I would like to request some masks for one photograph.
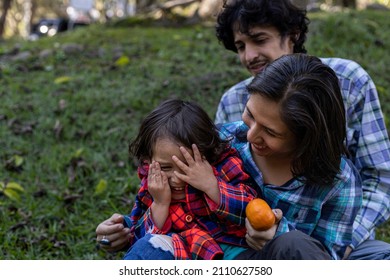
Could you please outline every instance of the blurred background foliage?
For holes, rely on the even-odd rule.
[[[26,39],[31,31],[34,24],[43,18],[71,18],[77,21],[90,22],[105,22],[130,16],[135,16],[146,15],[154,19],[162,18],[177,19],[185,18],[191,22],[198,21],[213,20],[215,14],[222,4],[223,0],[2,0],[0,8],[0,38],[8,38],[14,36],[20,36]],[[291,0],[296,4],[309,10],[320,10],[335,11],[343,9],[385,9],[390,7],[390,0]],[[74,12],[78,12],[77,16]]]
[[[149,111],[166,98],[175,97],[197,101],[213,118],[222,93],[235,83],[248,77],[248,73],[240,64],[236,54],[225,50],[216,40],[212,16],[207,20],[199,20],[200,16],[185,16],[188,12],[199,13],[199,6],[193,4],[174,6],[145,6],[145,11],[129,16],[111,10],[105,19],[92,21],[85,27],[31,41],[20,34],[6,38],[0,44],[0,259],[117,259],[122,256],[107,254],[96,248],[95,227],[115,212],[125,214],[130,212],[139,183],[134,162],[128,155],[128,144],[138,131],[139,123]],[[311,6],[308,40],[306,46],[310,54],[325,57],[333,56],[352,59],[362,65],[372,77],[377,87],[388,130],[390,126],[390,51],[390,22],[389,11],[385,9],[361,9],[334,7],[324,2],[320,7]],[[390,221],[377,229],[377,238],[390,242]],[[25,1],[13,0],[13,5],[22,5]],[[48,17],[47,13],[37,14],[35,18]],[[160,1],[166,5],[180,2]],[[49,6],[49,2],[63,4],[65,1],[47,1]],[[60,6],[52,4],[55,11]],[[61,15],[53,12],[53,18]]]

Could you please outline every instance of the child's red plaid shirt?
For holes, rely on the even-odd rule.
[[[213,164],[214,173],[217,179],[220,190],[220,202],[219,206],[204,193],[190,186],[186,186],[186,198],[180,201],[175,201],[171,203],[169,215],[163,227],[158,229],[153,222],[150,209],[153,199],[148,191],[147,183],[148,165],[144,165],[137,170],[141,181],[141,187],[136,197],[136,201],[130,216],[130,226],[134,234],[133,243],[147,233],[172,235],[175,259],[215,259],[222,258],[223,253],[218,243],[223,243],[238,246],[247,246],[245,239],[245,210],[247,203],[256,196],[255,190],[248,185],[249,177],[243,170],[242,162],[234,149],[230,149],[221,156],[219,161]]]

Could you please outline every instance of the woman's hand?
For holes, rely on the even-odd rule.
[[[180,147],[181,152],[187,163],[182,162],[178,157],[174,156],[172,158],[177,166],[183,171],[183,175],[175,170],[175,175],[180,179],[195,188],[206,193],[210,198],[218,204],[219,202],[219,193],[218,182],[214,174],[212,167],[208,161],[201,155],[199,150],[194,143],[192,146],[193,153],[193,157],[184,147]]]
[[[252,248],[256,250],[262,250],[266,243],[274,238],[276,231],[280,221],[282,218],[283,214],[281,210],[279,209],[272,209],[275,214],[275,223],[270,229],[263,231],[258,231],[253,228],[247,218],[245,222],[247,231],[246,237],[246,241],[248,245]]]
[[[116,252],[125,249],[129,245],[129,241],[132,237],[132,235],[129,228],[124,227],[123,222],[124,219],[122,215],[115,213],[108,219],[99,224],[96,229],[96,241],[100,243],[103,238],[108,240],[111,243],[108,245],[104,245],[100,244],[100,247],[106,251],[111,252]]]

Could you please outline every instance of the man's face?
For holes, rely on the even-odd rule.
[[[258,26],[250,29],[248,34],[243,34],[236,27],[234,33],[235,45],[237,49],[240,61],[247,70],[253,75],[255,75],[263,70],[266,65],[281,56],[287,54],[292,54],[294,45],[289,36],[282,38],[277,29],[269,26]]]

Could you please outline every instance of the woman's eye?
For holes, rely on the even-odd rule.
[[[250,119],[254,120],[254,118],[252,114],[247,110],[247,115]]]
[[[277,136],[276,135],[273,131],[267,128],[264,129],[267,134],[273,137]]]

